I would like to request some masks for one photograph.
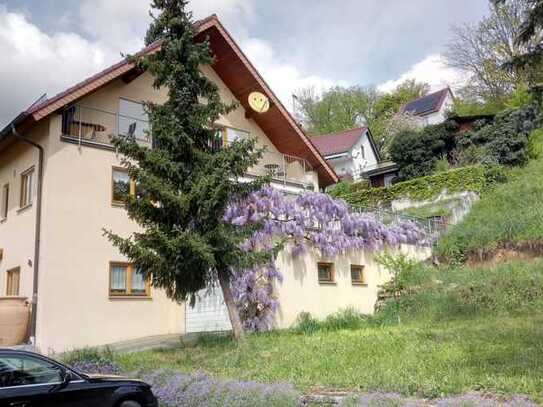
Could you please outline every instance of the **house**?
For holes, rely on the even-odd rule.
[[[350,179],[356,181],[363,179],[369,179],[372,186],[388,186],[397,175],[397,166],[391,162],[382,162],[369,127],[359,127],[354,129],[328,134],[315,136],[310,139],[341,179],[346,180]]]
[[[433,125],[443,123],[447,118],[447,113],[452,110],[454,98],[454,96],[450,88],[448,87],[429,94],[409,102],[402,106],[400,113],[405,113],[413,115],[419,119],[421,126]]]
[[[224,324],[224,307],[218,294],[203,294],[194,308],[171,301],[162,290],[154,288],[137,273],[132,266],[103,235],[104,226],[126,237],[139,228],[128,217],[119,193],[136,189],[121,165],[121,157],[111,144],[111,136],[117,134],[136,138],[137,142],[153,147],[145,132],[148,124],[142,101],[161,103],[167,99],[166,89],[153,89],[151,75],[138,69],[128,60],[124,60],[53,97],[39,101],[18,116],[0,134],[0,295],[27,298],[31,305],[30,341],[43,352],[60,352],[76,348],[108,344],[141,338],[217,329],[217,324]],[[260,163],[248,171],[247,178],[262,174],[270,174],[273,186],[287,194],[299,194],[308,190],[317,191],[339,181],[336,173],[303,132],[240,49],[217,17],[213,15],[196,23],[195,42],[208,38],[216,58],[213,66],[202,66],[202,72],[218,86],[221,98],[226,102],[238,102],[237,109],[220,118],[216,125],[223,142],[240,137],[254,137],[266,151]],[[290,326],[300,311],[309,311],[319,318],[348,305],[370,314],[377,295],[377,286],[390,276],[375,264],[371,253],[360,252],[332,259],[321,259],[313,252],[296,259],[282,252],[277,260],[286,280],[277,290],[282,304],[276,323],[278,327]],[[247,96],[256,91],[268,99],[270,106],[266,112],[258,113],[250,107]],[[319,281],[319,267],[329,270],[330,281]],[[152,44],[141,53],[154,53],[161,44]]]

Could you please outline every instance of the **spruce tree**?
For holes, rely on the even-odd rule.
[[[153,19],[146,36],[147,46],[160,40],[161,46],[156,53],[134,59],[140,68],[150,73],[154,79],[153,88],[166,88],[169,96],[164,104],[146,103],[152,148],[140,145],[133,139],[118,137],[113,142],[123,156],[123,163],[137,186],[137,196],[126,196],[128,216],[141,227],[141,232],[128,236],[120,236],[106,229],[105,234],[112,242],[154,286],[165,290],[168,297],[178,302],[187,301],[193,306],[195,299],[195,293],[219,280],[232,324],[234,337],[239,340],[243,338],[243,330],[230,286],[232,270],[239,270],[260,261],[238,247],[250,232],[222,221],[228,203],[244,199],[248,194],[260,188],[268,180],[262,179],[246,182],[240,180],[251,166],[256,165],[262,154],[254,140],[236,141],[227,147],[217,149],[215,122],[236,107],[222,102],[216,84],[203,75],[199,68],[213,63],[213,57],[208,42],[195,43],[192,16],[186,9],[187,0],[153,0]]]

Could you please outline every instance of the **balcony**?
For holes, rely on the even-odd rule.
[[[139,144],[151,147],[151,140],[148,134],[149,124],[147,120],[142,120],[140,113],[133,109],[133,115],[109,112],[105,110],[78,105],[74,105],[62,112],[62,140],[81,145],[110,149],[114,149],[112,142],[114,136],[130,137],[135,139]],[[285,187],[299,188],[313,190],[315,186],[315,172],[309,163],[304,159],[290,155],[269,151],[264,151],[261,162],[247,171],[247,177],[270,175],[274,184],[280,184]],[[231,140],[235,139],[234,134],[242,137],[249,136],[249,133],[237,130],[223,128],[218,130],[216,138],[212,142],[212,149],[218,149],[228,147],[227,139]],[[229,137],[226,136],[228,130]]]
[[[267,151],[264,151],[261,161],[254,167],[248,170],[248,176],[262,176],[269,175],[275,183],[279,183],[285,186],[301,187],[304,189],[314,189],[314,185],[313,178],[314,174],[313,169],[307,161],[301,158],[289,155]]]
[[[118,113],[109,112],[101,109],[75,105],[65,110],[62,114],[62,137],[67,141],[75,142],[79,144],[92,145],[113,148],[112,140],[114,136],[120,136],[134,138],[139,144],[151,146],[151,142],[147,132],[149,125],[147,121],[140,118],[130,116]]]

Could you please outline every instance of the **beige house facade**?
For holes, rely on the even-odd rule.
[[[110,144],[110,136],[117,134],[135,137],[138,142],[151,144],[146,135],[147,122],[142,107],[143,101],[162,102],[167,98],[166,90],[154,90],[150,74],[136,71],[129,61],[124,61],[60,94],[33,106],[12,122],[15,132],[7,127],[0,135],[0,268],[0,295],[27,297],[36,320],[29,330],[30,339],[43,353],[59,352],[82,347],[102,345],[144,337],[186,333],[186,306],[172,301],[160,290],[149,286],[103,235],[104,227],[126,236],[138,230],[136,225],[130,221],[122,204],[116,198],[118,191],[133,188],[121,164],[121,157]],[[262,162],[250,170],[246,177],[267,173],[273,176],[272,185],[288,194],[298,194],[308,190],[316,191],[337,181],[337,177],[241,52],[216,17],[212,17],[197,23],[197,42],[202,35],[210,37],[213,51],[220,56],[214,66],[201,67],[202,72],[217,84],[222,100],[239,102],[238,108],[219,120],[217,124],[225,143],[239,137],[254,137],[267,149]],[[371,253],[359,253],[337,259],[319,259],[314,253],[294,260],[284,252],[277,261],[286,279],[277,291],[282,304],[277,323],[278,328],[290,326],[300,311],[308,311],[319,317],[350,305],[366,313],[372,312],[378,285],[389,277],[374,264]],[[248,91],[259,91],[269,96],[272,108],[262,115],[251,112],[245,101]],[[325,263],[334,266],[331,282],[318,280]],[[360,281],[352,280],[351,266],[360,267]],[[41,180],[39,150],[28,140],[43,148],[43,170]],[[233,77],[229,75],[231,64],[239,64],[240,68]],[[41,206],[38,200],[41,183]],[[153,52],[154,45],[144,52]]]

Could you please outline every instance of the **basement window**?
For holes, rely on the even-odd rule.
[[[318,274],[318,280],[320,284],[331,284],[335,283],[335,277],[334,268],[332,263],[323,263],[321,262],[317,264]]]
[[[356,265],[351,265],[351,280],[353,285],[365,285],[364,276],[364,266]]]

